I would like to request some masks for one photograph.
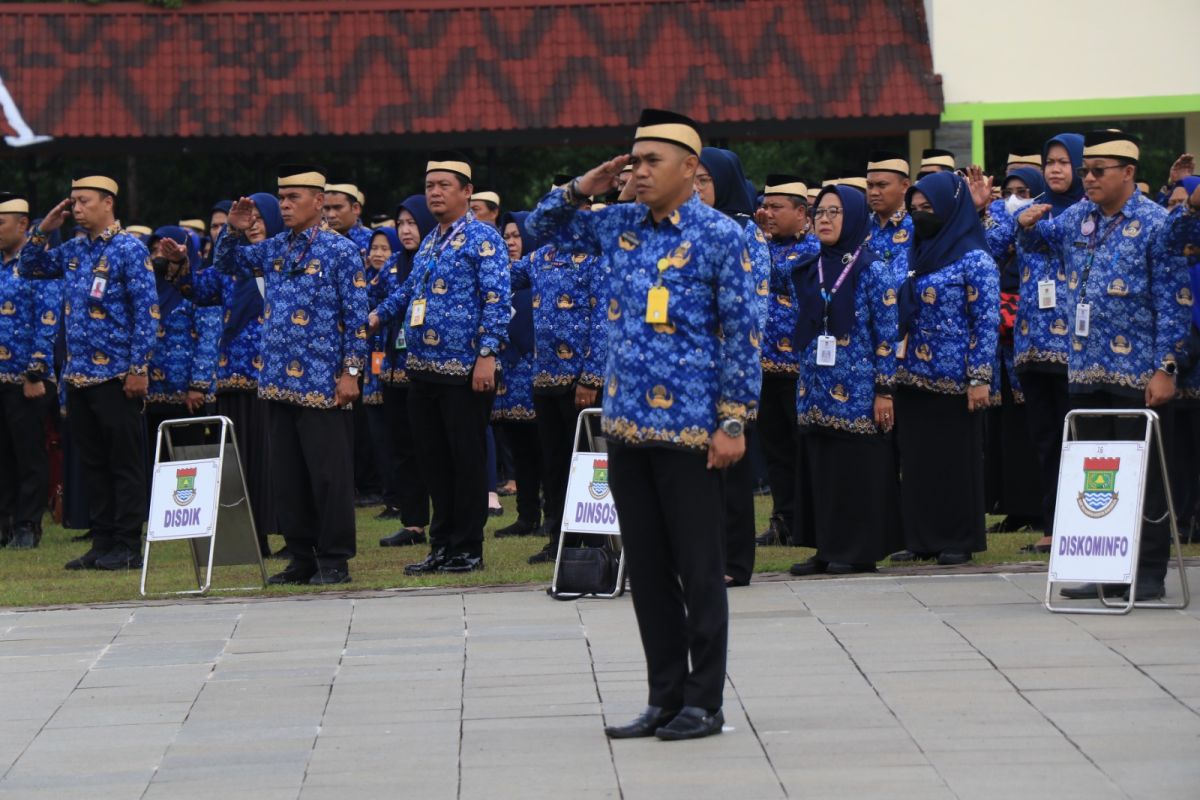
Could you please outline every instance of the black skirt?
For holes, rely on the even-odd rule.
[[[983,445],[983,414],[968,412],[966,395],[936,393],[910,387],[897,387],[894,399],[901,471],[901,512],[906,548],[919,555],[932,556],[945,552],[973,553],[986,551]]]
[[[270,485],[270,466],[269,433],[267,418],[269,407],[268,402],[259,398],[255,390],[230,390],[217,393],[217,409],[219,414],[228,417],[233,423],[239,451],[240,460],[261,549],[266,552],[266,535],[277,532]]]
[[[812,532],[817,558],[823,561],[867,566],[881,560],[901,546],[897,473],[892,442],[888,437],[838,433],[814,426],[801,429],[801,446],[808,469],[808,478],[802,497],[797,496],[797,505],[805,505],[811,512]]]

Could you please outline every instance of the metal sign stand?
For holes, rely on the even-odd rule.
[[[1084,607],[1056,605],[1052,602],[1054,585],[1069,581],[1055,581],[1054,569],[1048,570],[1044,604],[1053,613],[1068,613],[1121,615],[1130,613],[1133,608],[1186,609],[1190,602],[1189,586],[1185,567],[1158,414],[1150,409],[1099,409],[1069,411],[1064,421],[1064,453],[1069,443],[1079,442],[1075,423],[1079,418],[1101,417],[1142,418],[1146,423],[1144,440],[1138,443],[1143,445],[1147,454],[1151,451],[1153,444],[1157,451],[1166,504],[1165,516],[1169,523],[1175,554],[1174,560],[1180,577],[1182,600],[1177,602],[1135,600],[1142,523],[1162,523],[1163,517],[1149,519],[1144,516],[1146,470],[1156,468],[1151,464],[1145,464],[1138,486],[1139,495],[1136,499],[1140,523],[1129,538],[1132,561],[1128,581],[1130,589],[1126,601],[1114,602],[1103,595],[1102,587],[1096,593],[1102,607]],[[1058,521],[1059,512],[1056,511],[1053,548],[1057,547],[1060,535],[1064,535]],[[1065,479],[1060,470],[1060,484]],[[1094,581],[1101,587],[1103,581]],[[1078,582],[1077,577],[1068,582]]]
[[[591,531],[572,531],[568,514],[564,512],[561,524],[552,582],[547,592],[553,597],[560,599],[576,599],[585,595],[572,593],[559,593],[558,588],[558,581],[564,546],[565,537],[569,533],[574,536],[603,536],[608,538],[610,544],[617,547],[619,551],[616,579],[613,592],[606,594],[596,594],[591,596],[609,599],[619,597],[624,593],[626,586],[625,572],[626,566],[624,549],[620,544],[620,534],[598,533]],[[591,408],[582,410],[578,416],[571,457],[578,453],[601,456],[605,454],[598,449],[598,440],[587,420],[594,419],[598,420],[602,413],[600,409]],[[588,452],[578,450],[581,432],[586,432]]]
[[[254,586],[222,588],[218,591],[261,589],[266,585],[267,574],[258,543],[256,530],[244,477],[241,468],[233,422],[225,416],[211,416],[163,421],[158,428],[155,452],[155,465],[188,460],[213,459],[217,461],[217,499],[216,518],[210,532],[187,536],[197,589],[162,594],[206,594],[212,587],[213,566],[258,566],[262,582]],[[217,442],[198,445],[173,445],[171,431],[181,428],[219,423],[221,433]],[[140,588],[142,596],[146,596],[146,581],[149,568],[152,537],[148,534],[146,539]],[[164,441],[167,459],[162,459]],[[207,565],[203,576],[201,569],[202,563]]]

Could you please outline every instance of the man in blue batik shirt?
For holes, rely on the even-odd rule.
[[[44,281],[37,284],[18,275],[19,253],[25,245],[29,226],[29,205],[26,197],[5,193],[0,194],[0,548],[25,549],[37,547],[41,537],[41,520],[45,508],[49,468],[44,439],[44,411],[48,398],[55,398],[53,352],[61,306],[61,289],[59,281]]]
[[[362,259],[353,243],[321,224],[326,178],[318,167],[284,164],[277,173],[280,210],[287,230],[256,244],[243,244],[244,233],[254,223],[255,205],[249,198],[240,198],[229,213],[226,228],[214,247],[214,268],[247,281],[259,274],[265,279],[259,396],[271,402],[269,425],[273,462],[271,480],[279,531],[283,535],[291,561],[283,571],[268,580],[275,584],[339,584],[351,581],[347,563],[356,553],[353,472],[351,403],[359,397],[359,379],[366,360],[367,283]],[[164,238],[164,246],[170,250],[172,241]]]
[[[1072,409],[1154,408],[1159,417],[1164,442],[1171,447],[1178,362],[1186,350],[1192,300],[1184,257],[1170,253],[1166,245],[1168,212],[1138,191],[1134,183],[1140,148],[1135,138],[1118,131],[1094,131],[1085,136],[1083,176],[1086,197],[1053,219],[1043,219],[1050,206],[1038,203],[1020,214],[1019,244],[1023,250],[1060,256],[1068,277],[1065,287],[1072,334],[1068,360],[1068,387]],[[1152,452],[1147,473],[1145,507],[1143,525],[1135,599],[1148,601],[1161,597],[1171,547],[1164,486]],[[1080,438],[1128,440],[1143,438],[1143,421],[1108,417],[1078,420]],[[1128,584],[1087,584],[1062,590],[1063,596],[1078,599],[1128,594]]]
[[[905,205],[906,193],[910,185],[908,161],[899,154],[889,151],[875,151],[870,154],[867,166],[866,179],[868,204],[872,212],[868,247],[886,263],[891,263],[899,252],[906,250],[912,246],[913,224]]]
[[[109,176],[88,174],[73,181],[70,196],[47,213],[20,254],[21,276],[61,281],[68,358],[62,375],[67,387],[68,422],[72,441],[79,448],[91,517],[92,546],[86,554],[65,564],[67,569],[119,570],[142,567],[141,532],[147,517],[147,483],[142,410],[148,387],[148,366],[155,344],[160,315],[152,265],[145,244],[123,230],[114,215],[119,184]],[[61,227],[69,216],[84,233],[48,250],[48,234]]]
[[[668,740],[697,738],[721,732],[728,629],[728,611],[724,575],[722,470],[745,456],[744,422],[758,403],[761,378],[756,289],[744,233],[735,221],[704,204],[693,190],[703,142],[693,120],[670,111],[644,110],[631,154],[617,157],[545,197],[526,222],[532,233],[549,240],[576,239],[584,249],[609,258],[610,335],[602,423],[608,439],[611,484],[634,591],[634,606],[647,662],[649,693],[647,709],[631,723],[605,729],[612,739],[654,736]],[[637,201],[588,213],[576,212],[588,196],[609,193],[626,163],[632,164]]]
[[[326,184],[324,191],[323,217],[327,225],[336,232],[350,239],[355,245],[364,260],[370,245],[372,231],[361,223],[362,202],[363,196],[356,185],[347,183]]]

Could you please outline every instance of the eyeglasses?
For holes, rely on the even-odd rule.
[[[1001,194],[1002,198],[1007,198],[1013,195],[1015,195],[1020,198],[1026,198],[1030,197],[1030,190],[1026,187],[1021,187],[1019,188],[1006,188],[1002,189]]]
[[[812,211],[812,217],[815,219],[820,219],[827,216],[831,221],[836,219],[843,213],[843,209],[841,207],[831,206],[829,207],[820,207]]]
[[[1087,177],[1089,173],[1097,179],[1102,178],[1106,171],[1114,169],[1122,169],[1126,165],[1118,165],[1084,166],[1079,169],[1081,177]]]
[[[713,178],[709,175],[697,175],[694,180],[694,183],[698,186],[705,186],[713,184]]]

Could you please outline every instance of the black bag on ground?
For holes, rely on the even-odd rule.
[[[609,547],[564,547],[562,553],[556,585],[556,595],[610,594],[614,591],[617,566],[615,555]]]

